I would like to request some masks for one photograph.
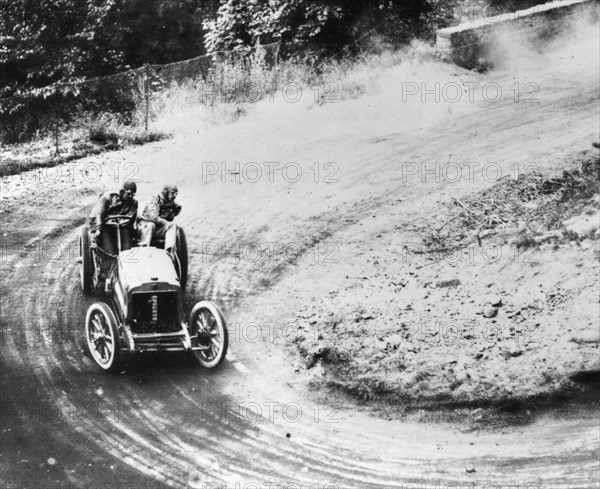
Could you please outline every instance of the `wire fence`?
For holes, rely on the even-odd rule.
[[[71,83],[58,83],[39,89],[0,100],[0,142],[2,146],[25,143],[42,139],[53,139],[57,154],[61,142],[68,133],[70,138],[75,133],[103,126],[108,121],[124,126],[147,130],[169,103],[169,95],[175,92],[186,93],[191,102],[210,104],[243,100],[252,101],[256,96],[257,87],[263,88],[265,84],[274,83],[279,51],[279,42],[256,47],[243,53],[237,52],[218,53],[163,65],[148,65],[118,74]]]
[[[273,43],[242,51],[222,52],[173,63],[160,65],[148,65],[122,73],[73,83],[60,83],[0,100],[0,148],[43,140],[44,147],[50,144],[56,154],[68,143],[80,138],[94,141],[94,134],[101,138],[105,127],[122,126],[147,133],[152,129],[152,125],[165,111],[200,104],[213,106],[223,102],[254,102],[278,89],[278,71],[279,43]],[[494,21],[477,28],[471,28],[444,36],[438,35],[438,49],[441,55],[466,68],[485,68],[490,58],[497,59],[501,54],[495,53]],[[512,37],[518,36],[523,45],[535,49],[537,43],[553,37],[558,31],[566,27],[579,9],[591,9],[597,22],[597,2],[587,1],[573,4],[572,8],[556,10],[534,18],[514,16],[520,26],[511,28]],[[331,61],[336,55],[324,61]],[[343,53],[347,46],[337,54]]]

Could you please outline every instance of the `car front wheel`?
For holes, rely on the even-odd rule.
[[[214,303],[203,301],[196,304],[191,312],[189,324],[193,350],[192,351],[193,355],[199,364],[207,368],[213,368],[218,366],[224,359],[226,355],[228,347],[228,334],[224,316],[220,309]]]
[[[120,345],[117,322],[116,318],[109,306],[101,301],[90,306],[86,315],[85,332],[89,351],[92,357],[99,367],[108,371],[118,370],[120,357]]]

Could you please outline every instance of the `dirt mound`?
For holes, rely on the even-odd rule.
[[[440,227],[435,228],[428,245],[448,250],[453,246],[465,246],[474,236],[480,246],[485,238],[516,235],[516,248],[526,248],[538,245],[550,239],[563,242],[572,238],[583,239],[594,236],[598,229],[591,223],[587,228],[577,231],[570,219],[585,214],[594,215],[597,209],[600,177],[600,158],[596,149],[581,151],[564,162],[568,168],[559,176],[551,176],[540,168],[535,168],[530,173],[520,174],[517,179],[507,178],[490,188],[461,199],[453,198],[450,208],[450,216]]]
[[[300,327],[298,336],[290,343],[303,360],[301,367],[316,373],[313,381],[367,400],[384,400],[409,407],[470,406],[499,406],[513,402],[545,403],[581,394],[583,400],[594,396],[577,381],[582,371],[598,370],[597,296],[599,200],[598,183],[599,161],[596,150],[579,152],[565,161],[566,170],[558,177],[538,169],[514,179],[506,179],[485,190],[450,199],[443,212],[427,217],[431,209],[424,209],[410,222],[429,221],[425,226],[411,225],[413,236],[426,236],[420,240],[406,238],[406,228],[379,241],[380,246],[365,261],[365,276],[353,280],[347,276],[337,290],[300,309],[297,320]],[[354,290],[367,299],[351,304],[340,299]],[[403,243],[401,255],[391,244],[395,242]]]

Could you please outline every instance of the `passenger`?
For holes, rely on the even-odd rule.
[[[174,185],[165,185],[162,191],[152,198],[152,199],[145,207],[140,217],[139,223],[140,237],[139,246],[149,246],[154,238],[165,239],[165,250],[172,251],[175,245],[176,239],[176,226],[173,219],[181,212],[182,206],[175,201],[178,194],[178,188]]]

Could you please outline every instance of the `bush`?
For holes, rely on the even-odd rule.
[[[118,131],[101,121],[91,125],[89,129],[89,141],[100,144],[115,144],[115,145],[119,143],[119,136]]]
[[[168,138],[169,134],[159,131],[146,131],[141,127],[132,127],[120,123],[118,117],[107,114],[102,116],[89,127],[88,134],[88,141],[99,145],[103,145],[106,149],[119,149],[128,145],[139,145]]]
[[[110,77],[99,78],[76,84],[57,84],[21,95],[0,99],[0,137],[4,144],[17,144],[53,134],[56,130],[77,125],[82,127],[104,114],[109,113],[119,118],[119,122],[126,124],[133,123],[138,108],[144,99],[139,89],[141,77],[139,69]]]

